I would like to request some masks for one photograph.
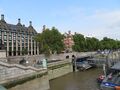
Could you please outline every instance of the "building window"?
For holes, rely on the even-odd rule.
[[[10,42],[12,39],[12,37],[10,35],[9,38]]]
[[[22,47],[24,47],[24,43],[22,43]]]
[[[27,42],[26,45],[27,46],[28,46]]]
[[[4,36],[4,40],[7,40],[7,36]]]
[[[0,40],[2,36],[2,32],[0,30]]]
[[[4,47],[8,46],[7,45],[6,41],[4,41],[4,45],[6,45]]]
[[[14,42],[14,46],[16,46],[16,42]]]
[[[9,46],[12,46],[12,42],[9,42]]]
[[[16,37],[16,33],[13,33],[13,36]]]
[[[2,34],[0,30],[0,36]]]
[[[4,31],[4,35],[7,35],[6,31],[5,33]]]
[[[11,36],[11,33],[9,33],[9,36]]]
[[[16,40],[16,37],[13,37],[13,40]]]

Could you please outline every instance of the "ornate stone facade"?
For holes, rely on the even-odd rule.
[[[65,48],[66,52],[71,52],[72,50],[72,46],[74,45],[73,34],[72,36],[71,31],[67,31],[69,32],[64,34],[66,35],[63,36],[65,36],[64,40]]]
[[[0,49],[4,49],[3,48],[6,50],[7,56],[11,56],[24,55],[26,54],[31,55],[39,55],[39,50],[38,43],[33,39],[34,37],[37,33],[35,29],[33,28],[32,23],[30,20],[29,25],[27,28],[26,26],[21,24],[21,20],[19,19],[18,18],[18,23],[16,25],[10,24],[7,23],[4,18],[4,17],[3,13],[1,16],[0,25]]]

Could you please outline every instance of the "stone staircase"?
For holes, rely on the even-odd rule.
[[[0,61],[0,84],[3,84],[8,82],[13,81],[17,79],[17,80],[20,79],[27,77],[31,77],[29,76],[40,74],[45,73],[48,71],[42,68],[38,68],[40,69],[30,66],[24,66],[17,64],[11,64],[4,62]]]

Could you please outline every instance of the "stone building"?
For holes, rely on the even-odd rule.
[[[18,18],[18,23],[15,25],[7,23],[4,18],[4,17],[3,13],[1,16],[0,25],[0,49],[2,49],[6,50],[7,57],[8,56],[14,56],[27,54],[30,55],[37,55],[39,54],[39,50],[38,43],[33,39],[34,37],[37,33],[35,29],[33,28],[32,23],[30,20],[29,25],[27,28],[26,26],[21,24],[21,20],[19,19]]]
[[[65,33],[64,36],[65,36],[64,40],[65,48],[66,52],[71,52],[72,50],[72,46],[74,45],[73,34],[72,36],[71,31],[68,31],[68,33]]]

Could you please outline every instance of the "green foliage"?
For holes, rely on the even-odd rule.
[[[99,49],[100,44],[98,39],[94,37],[86,37],[86,47],[87,51],[91,51]]]
[[[86,45],[84,35],[80,34],[76,34],[72,36],[74,37],[73,38],[75,45],[74,43],[73,50],[80,52],[80,51],[84,51],[85,49],[85,43]]]
[[[95,51],[99,49],[103,50],[106,49],[119,49],[120,47],[120,41],[112,39],[105,37],[101,40],[101,41],[94,37],[83,37],[85,36],[80,34],[76,34],[74,35],[73,36],[73,37],[75,44],[73,47],[73,50],[78,52],[83,51]]]
[[[73,35],[74,44],[72,48],[73,48],[73,50],[78,52],[87,51],[95,51],[99,49],[103,50],[106,49],[119,49],[120,47],[120,42],[119,40],[115,40],[110,38],[105,37],[101,40],[98,39],[94,37],[85,37],[85,36],[81,34],[77,34],[77,33]],[[39,43],[40,45],[39,44],[40,51],[41,53],[45,53],[47,55],[51,54],[49,53],[53,53],[55,52],[59,53],[64,50],[64,42],[63,44],[64,35],[63,35],[54,27],[51,28],[53,29],[46,29],[41,33],[39,34],[35,37],[34,38],[37,42],[41,42]]]
[[[120,48],[120,41],[112,39],[105,37],[104,36],[103,41],[102,39],[100,43],[102,44],[102,48],[100,49],[116,49]]]
[[[45,53],[46,54],[54,53],[55,52],[59,53],[64,49],[64,45],[62,41],[63,37],[63,35],[54,27],[53,26],[51,30],[49,29],[47,29],[40,34],[38,34],[35,38],[36,41],[40,42],[40,46],[41,52]]]

